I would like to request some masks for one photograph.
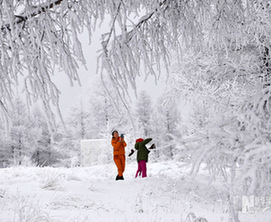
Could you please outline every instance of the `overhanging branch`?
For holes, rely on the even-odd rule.
[[[64,1],[62,0],[56,0],[55,2],[45,5],[41,7],[39,7],[39,9],[35,12],[33,12],[27,15],[22,16],[20,15],[15,15],[15,16],[17,19],[18,20],[14,22],[17,24],[19,24],[26,21],[30,18],[34,17],[44,12],[46,12],[46,10],[50,9],[57,5],[59,5]],[[8,29],[9,31],[10,29],[10,24],[6,24],[1,27],[2,32],[3,31]]]
[[[128,36],[126,43],[127,42],[129,42],[132,38],[133,34],[135,31],[135,30],[139,28],[146,22],[150,19],[151,19],[153,15],[157,12],[157,8],[156,10],[141,18],[141,20],[136,24],[135,28],[134,28],[129,32],[128,33],[127,37]],[[159,7],[161,7],[166,4],[168,0],[165,0],[159,3]]]

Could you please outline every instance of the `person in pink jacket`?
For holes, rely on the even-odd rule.
[[[153,149],[155,148],[155,144],[152,144],[150,148],[148,149],[147,150],[146,144],[150,142],[152,139],[153,138],[148,138],[144,140],[145,139],[139,138],[138,140],[137,138],[135,145],[135,149],[138,151],[137,154],[138,169],[136,173],[135,177],[137,177],[139,173],[139,177],[142,173],[142,178],[147,177],[147,167],[146,163],[148,162],[148,155],[150,151],[149,150],[149,149]]]

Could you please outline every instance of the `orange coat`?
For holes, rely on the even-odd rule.
[[[125,154],[125,148],[127,145],[125,141],[119,142],[120,138],[121,137],[117,138],[114,138],[113,136],[111,143],[114,149],[114,150],[113,154],[116,155],[120,155]]]

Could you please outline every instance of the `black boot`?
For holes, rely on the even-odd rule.
[[[119,180],[124,180],[124,178],[125,177],[121,176],[120,175]]]
[[[119,180],[120,178],[118,174],[116,177],[116,180]]]

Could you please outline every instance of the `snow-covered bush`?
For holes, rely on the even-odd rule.
[[[33,221],[48,222],[52,221],[52,217],[46,212],[44,210],[44,206],[37,201],[38,200],[32,201],[34,200],[30,197],[25,196],[21,196],[19,193],[16,197],[16,202],[15,200],[16,205],[14,207],[14,221],[19,221],[24,222]]]
[[[64,175],[58,171],[51,168],[48,168],[48,173],[45,174],[42,178],[40,182],[40,185],[42,189],[51,190],[55,190],[60,191],[64,189]]]

